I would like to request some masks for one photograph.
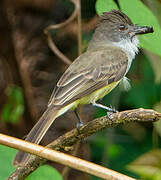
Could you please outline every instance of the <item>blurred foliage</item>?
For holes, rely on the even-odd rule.
[[[1,180],[5,180],[16,168],[12,166],[12,161],[16,154],[17,150],[10,148],[9,147],[0,145],[0,178]],[[26,180],[52,180],[50,179],[58,180],[62,180],[62,178],[60,174],[59,174],[57,170],[47,165],[44,165],[39,168],[34,172],[27,177]]]
[[[146,108],[153,108],[153,107],[156,103],[160,102],[161,98],[161,83],[155,84],[155,79],[153,70],[150,63],[145,55],[142,55],[141,60],[136,58],[133,65],[131,69],[132,73],[135,74],[140,73],[140,79],[137,79],[133,81],[134,83],[132,86],[131,90],[127,93],[122,93],[121,97],[122,101],[121,103],[125,103],[123,104],[130,108],[137,108],[141,107]],[[139,72],[138,71],[137,66],[138,62],[140,67]],[[137,102],[136,100],[137,98]]]
[[[24,107],[23,94],[21,88],[11,85],[13,86],[9,86],[6,90],[6,94],[8,97],[8,99],[2,110],[1,115],[3,121],[6,122],[13,123],[13,124],[18,122],[24,111]]]
[[[57,180],[63,180],[61,176],[56,169],[55,169],[48,165],[44,165],[40,167],[26,178],[25,180],[52,180],[50,179]]]
[[[120,3],[121,10],[125,13],[132,19],[133,23],[135,23],[141,25],[146,25],[153,26],[154,28],[155,33],[142,36],[139,37],[140,41],[140,47],[142,47],[156,54],[161,55],[160,47],[161,37],[161,30],[158,22],[157,19],[149,9],[139,0],[131,0],[133,1],[125,0],[121,0]],[[114,9],[118,9],[116,5],[113,0],[97,0],[96,4],[96,8],[97,12],[99,15],[110,10]]]
[[[139,178],[139,177],[136,172],[132,171],[131,173],[130,170],[125,167],[139,156],[146,152],[150,149],[152,148],[152,144],[151,133],[149,132],[148,131],[146,135],[142,140],[138,141],[132,136],[130,136],[127,132],[123,130],[121,126],[120,127],[114,128],[109,129],[104,131],[97,134],[94,138],[92,136],[90,143],[91,148],[92,162],[94,162],[101,165],[122,173],[135,178]],[[135,133],[138,129],[134,129]],[[95,177],[94,179],[100,179]]]
[[[142,179],[153,180],[160,180],[161,178],[161,149],[154,149],[156,150],[149,151],[149,152],[144,154],[138,158],[133,162],[128,165],[127,168],[133,172],[139,174]]]
[[[0,178],[1,180],[5,180],[14,170],[15,169],[12,165],[12,161],[17,151],[17,150],[10,148],[9,147],[0,145]]]

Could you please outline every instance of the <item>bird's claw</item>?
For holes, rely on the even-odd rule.
[[[114,113],[120,112],[118,111],[110,105],[110,107],[111,111],[108,111],[107,114],[107,118],[111,120],[111,115]]]
[[[80,122],[76,124],[76,127],[78,130],[84,125],[82,121],[80,121]]]
[[[113,108],[111,104],[110,107],[111,111],[109,112],[117,113],[118,112],[114,107]]]
[[[112,112],[107,112],[107,117],[110,121],[111,119],[111,115],[114,113]]]

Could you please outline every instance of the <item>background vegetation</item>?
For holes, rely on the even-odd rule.
[[[70,16],[73,10],[73,5],[67,0],[63,0],[29,1],[22,0],[21,3],[17,0],[13,3],[7,0],[0,1],[0,37],[1,41],[0,46],[0,110],[1,114],[0,121],[0,130],[2,133],[21,138],[27,134],[46,108],[47,102],[53,89],[55,84],[60,76],[67,67],[60,59],[55,56],[48,46],[43,30],[49,25],[62,22]],[[101,101],[105,104],[114,106],[118,111],[137,108],[147,108],[154,109],[161,112],[161,44],[161,31],[160,27],[161,17],[161,0],[155,0],[151,1],[147,0],[132,0],[134,1],[124,0],[117,1],[111,0],[81,0],[83,29],[82,36],[82,51],[86,49],[93,33],[95,25],[98,21],[97,14],[114,9],[118,9],[119,6],[130,17],[134,23],[153,26],[155,31],[153,34],[145,35],[140,37],[140,52],[137,56],[128,74],[132,87],[128,92],[123,91],[119,86]],[[134,123],[113,128],[107,129],[105,131],[98,133],[81,143],[77,156],[109,168],[136,178],[155,180],[161,179],[161,137],[161,121],[154,124]],[[77,57],[77,22],[75,20],[65,27],[56,31],[51,31],[53,39],[61,51],[73,60]],[[42,142],[43,145],[47,144],[52,140],[74,127],[76,123],[76,119],[72,112],[71,112],[59,118],[50,129]],[[41,167],[27,178],[28,180],[37,179],[62,179],[61,175],[65,167],[50,162],[49,164]],[[16,150],[4,146],[0,146],[0,164],[0,179],[5,179],[14,169],[12,162]],[[90,106],[85,106],[81,111],[83,121],[85,122],[102,115],[107,113],[100,109],[95,109]],[[96,177],[92,177],[74,170],[69,170],[63,177],[74,179],[99,179]]]

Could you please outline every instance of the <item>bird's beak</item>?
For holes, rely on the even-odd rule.
[[[150,33],[153,33],[154,32],[153,27],[147,26],[142,26],[134,25],[132,29],[131,27],[131,33],[135,33],[133,34],[137,35]]]

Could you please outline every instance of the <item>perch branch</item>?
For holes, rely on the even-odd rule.
[[[157,113],[156,111],[149,109],[145,109],[139,108],[141,109],[136,109],[132,110],[124,111],[112,114],[109,120],[106,116],[95,119],[94,120],[87,123],[79,129],[80,130],[74,129],[62,136],[57,139],[48,145],[47,147],[58,151],[66,150],[67,151],[77,142],[84,139],[89,136],[103,129],[113,127],[120,124],[132,122],[154,122],[160,119],[161,117],[161,113]],[[28,162],[29,163],[24,166],[17,168],[15,172],[9,177],[10,180],[13,179],[23,179],[36,169],[41,165],[45,163],[48,160],[39,157],[33,156],[32,155]],[[74,167],[79,167],[75,165]],[[63,159],[61,163],[64,161]],[[70,164],[67,165],[70,166]]]

